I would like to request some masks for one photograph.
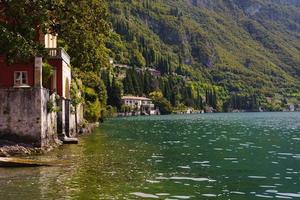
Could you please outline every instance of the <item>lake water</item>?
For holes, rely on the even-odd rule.
[[[57,164],[53,167],[0,169],[0,199],[144,199],[232,199],[240,200],[247,199],[300,199],[300,113],[234,113],[230,114],[215,114],[144,117],[120,118],[108,121],[104,124],[91,135],[80,138],[80,144],[64,146],[46,155],[37,158],[45,160],[55,160]]]

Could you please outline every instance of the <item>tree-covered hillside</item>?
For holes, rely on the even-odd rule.
[[[27,60],[38,55],[44,55],[45,66],[47,66],[47,50],[36,41],[36,30],[59,35],[59,46],[64,47],[71,57],[71,65],[73,74],[72,99],[73,104],[83,103],[85,107],[85,117],[90,121],[97,121],[104,118],[111,111],[129,109],[122,106],[121,95],[137,95],[151,97],[157,106],[166,114],[174,110],[180,111],[190,107],[207,110],[230,111],[235,109],[257,111],[261,107],[266,110],[280,110],[289,104],[298,104],[300,100],[300,6],[298,0],[135,0],[96,0],[90,1],[82,0],[78,1],[66,0],[36,1],[2,0],[0,4],[0,54],[6,56],[7,62],[12,63]],[[111,66],[109,62],[110,57],[117,63],[132,66],[126,71]],[[151,75],[152,68],[159,70],[163,76]]]
[[[112,50],[111,55],[117,62],[133,65],[140,67],[145,66],[155,67],[167,75],[182,75],[188,80],[220,86],[233,95],[243,96],[259,95],[263,101],[264,97],[274,97],[282,100],[295,94],[299,91],[300,65],[300,13],[299,1],[279,0],[217,0],[213,1],[203,0],[112,0],[110,4],[110,19],[117,34],[111,34],[108,45]]]

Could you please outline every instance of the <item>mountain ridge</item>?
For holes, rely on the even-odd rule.
[[[205,82],[223,87],[230,92],[245,93],[258,93],[264,96],[273,96],[277,94],[287,96],[298,92],[299,88],[300,64],[300,14],[298,1],[277,0],[218,0],[214,1],[200,0],[181,0],[175,1],[167,0],[139,1],[133,0],[121,1],[115,0],[110,3],[111,20],[114,30],[121,36],[119,41],[124,43],[123,49],[118,52],[113,51],[112,56],[118,62],[142,66],[153,66],[160,69],[160,62],[154,58],[161,57],[170,63],[170,70],[164,70],[169,74],[173,72],[190,77],[194,81]],[[132,57],[140,57],[140,63],[134,63]],[[151,58],[148,54],[153,54]]]

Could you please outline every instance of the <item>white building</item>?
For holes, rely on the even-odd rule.
[[[295,110],[295,105],[293,104],[288,104],[288,108],[290,112],[294,112]]]
[[[158,113],[158,112],[155,108],[154,104],[153,104],[151,99],[145,97],[129,96],[123,96],[122,99],[123,104],[126,106],[130,107],[133,111],[140,112],[140,114],[145,114],[154,115]]]

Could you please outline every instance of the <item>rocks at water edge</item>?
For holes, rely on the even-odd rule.
[[[17,155],[28,155],[37,154],[41,153],[41,149],[40,148],[28,147],[20,145],[3,145],[5,146],[0,146],[0,157],[7,157]]]

